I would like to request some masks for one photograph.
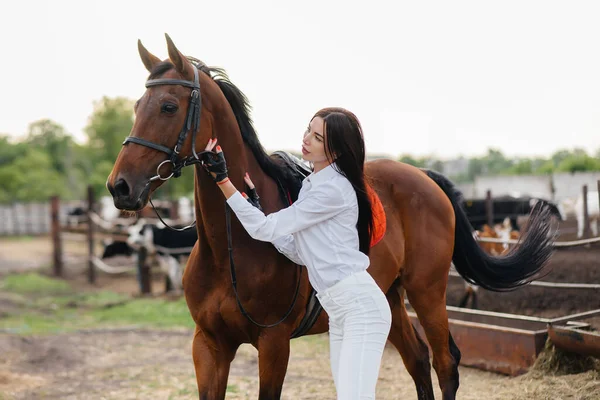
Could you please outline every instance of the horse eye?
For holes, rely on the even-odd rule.
[[[161,112],[163,112],[169,114],[173,114],[177,112],[178,108],[176,105],[169,103],[164,103],[161,108]]]

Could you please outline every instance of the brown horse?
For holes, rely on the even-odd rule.
[[[469,281],[492,290],[509,290],[533,280],[551,255],[552,240],[549,236],[548,213],[540,207],[533,215],[528,233],[517,250],[505,258],[493,258],[482,252],[472,236],[472,231],[452,183],[441,175],[389,160],[377,160],[366,164],[367,177],[383,203],[387,219],[387,233],[371,250],[369,272],[386,294],[392,311],[393,319],[389,340],[395,345],[416,385],[419,399],[434,399],[428,347],[411,324],[404,303],[404,292],[417,314],[433,353],[433,363],[444,399],[454,399],[459,385],[458,368],[461,354],[449,333],[445,299],[449,268],[452,260],[460,274]],[[200,166],[195,167],[195,206],[198,240],[190,257],[183,278],[185,297],[196,328],[193,340],[192,353],[200,399],[224,399],[231,361],[241,343],[251,343],[259,352],[260,399],[280,399],[289,356],[291,334],[303,318],[310,289],[306,274],[302,274],[297,303],[292,301],[301,270],[268,243],[252,240],[235,217],[230,224],[240,303],[254,320],[264,324],[274,324],[290,309],[290,314],[280,324],[266,329],[254,324],[241,311],[231,282],[224,199],[216,185]],[[135,210],[144,206],[153,192],[173,173],[176,177],[181,168],[199,161],[197,154],[211,138],[217,138],[227,157],[230,178],[240,190],[244,187],[243,176],[248,170],[256,186],[266,215],[287,206],[278,194],[278,182],[289,187],[292,183],[285,169],[264,151],[252,126],[245,97],[228,79],[222,70],[211,68],[181,54],[167,35],[169,60],[163,61],[151,54],[138,42],[140,56],[150,75],[146,91],[136,104],[136,120],[106,183],[117,208]],[[328,328],[327,315],[323,311],[308,334],[324,333]]]

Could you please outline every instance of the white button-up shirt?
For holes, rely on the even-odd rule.
[[[369,265],[369,258],[359,250],[359,238],[356,226],[358,218],[358,205],[355,191],[350,182],[331,165],[304,179],[297,201],[290,206],[268,216],[253,206],[238,192],[226,200],[251,237],[258,240],[272,242],[280,252],[296,263],[306,266],[312,286],[320,293],[351,274],[366,270]]]

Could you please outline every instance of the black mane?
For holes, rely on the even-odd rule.
[[[257,134],[253,126],[252,120],[250,116],[250,106],[247,98],[242,91],[231,82],[224,69],[215,67],[209,67],[197,59],[188,56],[189,61],[197,65],[199,70],[207,74],[219,87],[230,105],[235,116],[242,135],[243,140],[250,148],[261,169],[281,186],[290,191],[291,198],[296,201],[301,185],[301,181],[302,177],[295,172],[295,168],[291,166],[280,157],[273,157],[269,156],[260,142]],[[148,79],[155,79],[174,67],[172,63],[166,61],[158,64],[154,67]],[[282,193],[283,197],[287,198],[286,194]],[[276,161],[278,158],[281,162]]]

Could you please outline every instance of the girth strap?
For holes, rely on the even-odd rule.
[[[298,338],[304,335],[313,327],[317,320],[320,315],[323,308],[316,296],[316,291],[311,286],[311,291],[309,297],[309,299],[307,303],[305,315],[296,329],[292,333],[290,337],[291,339]]]

